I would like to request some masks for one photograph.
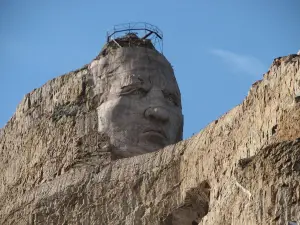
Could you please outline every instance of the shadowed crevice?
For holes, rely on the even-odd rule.
[[[210,191],[211,187],[207,181],[203,181],[198,187],[192,188],[187,191],[185,197],[184,202],[171,212],[161,224],[162,225],[197,225],[206,214],[208,213],[210,197]]]

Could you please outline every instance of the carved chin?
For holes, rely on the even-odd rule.
[[[151,132],[146,132],[141,134],[139,137],[139,146],[149,150],[147,151],[154,151],[164,147],[167,145],[168,145],[168,140],[162,134],[155,132],[149,131]]]

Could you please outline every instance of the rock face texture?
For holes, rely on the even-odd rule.
[[[97,108],[100,97],[94,91],[90,64],[80,69],[50,81],[43,86],[26,95],[18,107],[16,113],[0,132],[0,224],[83,224],[118,225],[186,225],[247,224],[252,225],[273,224],[299,224],[300,220],[300,128],[300,55],[292,55],[276,59],[262,80],[253,84],[246,99],[240,104],[191,138],[166,147],[158,151],[128,158],[115,160],[113,148],[110,143],[110,137],[99,131]]]
[[[88,66],[89,71],[88,75],[92,83],[91,87],[97,108],[98,122],[98,132],[107,134],[111,143],[114,147],[113,152],[117,158],[129,157],[158,150],[168,145],[176,143],[182,140],[183,118],[181,110],[181,98],[180,93],[173,70],[170,64],[162,54],[155,50],[142,47],[125,47],[113,49],[113,46],[106,46],[99,57]]]

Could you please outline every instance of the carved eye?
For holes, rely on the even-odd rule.
[[[143,89],[142,88],[134,90],[131,94],[136,95],[142,95],[146,94],[146,91]]]
[[[175,98],[176,97],[174,97],[170,95],[167,97],[167,100],[174,104],[174,105],[178,106],[178,104]]]
[[[172,94],[167,92],[168,91],[163,91],[164,97],[170,102],[176,106],[179,106],[177,97],[176,96]]]
[[[147,92],[146,90],[142,88],[132,87],[124,87],[123,89],[122,87],[122,91],[120,95],[137,95],[142,96],[146,94]]]

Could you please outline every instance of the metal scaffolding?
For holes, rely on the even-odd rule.
[[[112,41],[116,42],[116,39],[120,39],[124,37],[125,36],[132,36],[133,39],[136,38],[144,40],[150,40],[155,48],[162,53],[163,53],[163,34],[161,30],[157,27],[151,24],[142,22],[137,22],[135,23],[128,23],[116,25],[113,28],[113,29],[107,32],[107,41],[108,43]]]

